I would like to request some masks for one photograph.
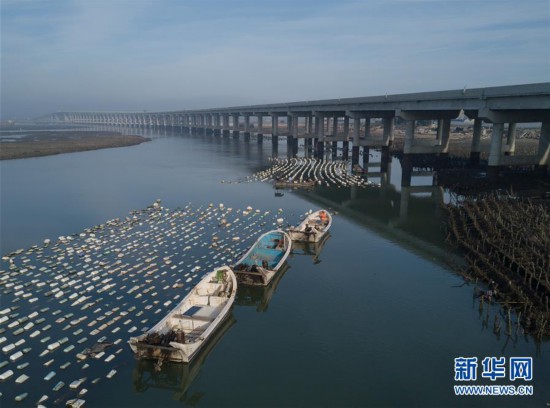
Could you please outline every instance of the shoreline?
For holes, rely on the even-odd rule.
[[[135,135],[124,135],[114,132],[100,132],[78,131],[58,132],[54,131],[48,132],[39,132],[31,131],[24,136],[12,141],[7,141],[0,139],[0,160],[11,160],[47,156],[68,153],[96,150],[108,148],[132,146],[151,141],[151,139],[146,137]],[[10,134],[4,137],[9,138]]]

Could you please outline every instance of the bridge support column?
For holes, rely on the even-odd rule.
[[[336,139],[337,138],[338,130],[338,117],[333,117],[332,120],[332,138]],[[338,145],[337,141],[332,141],[331,146],[332,160],[336,160],[337,158],[337,151]]]
[[[292,159],[293,155],[294,138],[293,135],[293,125],[292,127],[293,118],[291,115],[287,115],[287,134],[286,138],[287,152],[287,157]]]
[[[393,144],[394,138],[394,118],[392,117],[386,117],[388,118],[383,118],[383,139],[386,145],[386,146],[390,146]]]
[[[233,138],[234,138],[238,139],[240,134],[239,127],[239,116],[237,115],[233,115]]]
[[[345,115],[344,120],[344,140],[342,144],[343,152],[342,156],[343,160],[347,161],[349,158],[349,117]]]
[[[229,124],[229,115],[225,114],[222,117],[222,122],[223,120],[222,127],[222,133],[223,137],[229,137],[230,133]]]
[[[272,120],[272,146],[275,150],[275,146],[278,146],[278,116],[274,115],[271,116]]]
[[[349,142],[350,141],[346,140],[342,142],[342,160],[346,161],[349,160]]]
[[[541,126],[541,132],[539,142],[537,159],[538,163],[536,167],[539,174],[544,175],[548,172],[548,168],[550,164],[550,122],[543,122]]]
[[[293,157],[293,153],[294,139],[291,135],[288,135],[286,138],[287,157],[287,158],[291,158]]]
[[[363,151],[362,149],[363,155],[362,165],[365,170],[368,170],[368,166],[370,159],[370,148],[367,146],[363,146]]]
[[[516,123],[509,123],[508,125],[507,138],[507,144],[505,152],[505,155],[509,155],[511,156],[515,154],[516,134]]]
[[[368,165],[370,158],[370,150],[369,146],[363,146],[363,166],[366,170]],[[370,131],[371,119],[369,118],[365,118],[365,140],[368,140],[370,137]]]
[[[489,177],[493,179],[497,177],[500,170],[501,165],[502,149],[502,140],[504,125],[503,123],[493,123],[490,150],[488,164],[488,173]]]
[[[410,154],[412,153],[412,149],[414,142],[415,125],[415,121],[416,120],[412,119],[410,120],[406,120],[405,123],[405,131],[404,150],[404,154]]]
[[[401,186],[404,187],[410,187],[411,183],[413,165],[412,164],[412,157],[409,153],[409,155],[404,155],[401,163],[402,167],[402,173]]]
[[[480,148],[480,144],[482,129],[482,119],[477,117],[474,121],[473,130],[473,136],[471,148],[470,159],[470,163],[475,166],[479,165],[480,161],[480,154],[481,150]]]
[[[387,173],[389,170],[389,163],[391,163],[391,156],[389,152],[389,146],[383,146],[381,149],[381,165],[380,169],[382,173]]]
[[[359,163],[359,152],[360,130],[360,118],[355,116],[354,121],[354,127],[352,153],[352,166],[358,165]]]
[[[248,115],[244,115],[244,124],[245,128],[244,137],[245,142],[249,142],[250,140],[250,116]]]
[[[316,115],[316,124],[317,136],[317,140],[315,148],[315,157],[322,160],[324,157],[325,137],[324,133],[325,129],[325,120],[324,116],[320,115]]]
[[[293,150],[294,142],[292,136],[288,136],[286,141],[287,147],[287,158],[292,158],[293,156]]]
[[[258,136],[264,133],[264,119],[263,115],[259,115],[257,116],[258,124],[258,128],[256,132],[258,135]]]
[[[448,154],[449,141],[450,135],[450,130],[451,120],[446,118],[447,119],[444,119],[440,120],[440,126],[442,127],[441,138],[441,143],[440,143],[442,147],[440,155],[441,154]]]
[[[287,137],[287,151],[290,151],[289,157],[296,157],[298,150],[298,125],[299,117],[295,114],[289,113],[287,117],[288,130],[289,134]]]

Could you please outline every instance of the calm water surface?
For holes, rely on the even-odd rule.
[[[231,320],[217,342],[192,365],[165,365],[161,373],[154,373],[151,364],[137,362],[127,347],[115,378],[97,385],[85,397],[88,406],[439,406],[543,406],[550,401],[550,343],[537,344],[524,336],[495,336],[492,332],[492,318],[500,309],[492,307],[488,327],[484,323],[487,307],[481,315],[472,295],[474,286],[465,284],[448,266],[453,256],[445,245],[437,189],[410,195],[400,188],[400,164],[394,159],[388,179],[380,189],[319,188],[311,192],[288,192],[277,198],[271,185],[260,183],[220,183],[240,179],[266,166],[272,151],[269,139],[260,144],[229,139],[148,132],[154,141],[137,146],[1,162],[1,254],[40,243],[45,239],[74,233],[116,217],[126,217],[131,209],[144,208],[158,198],[170,209],[190,203],[196,206],[221,203],[238,208],[251,207],[274,211],[283,207],[286,214],[297,215],[322,206],[336,211],[330,237],[316,260],[313,255],[293,255],[289,262],[290,268],[270,290],[241,292]],[[454,358],[461,356],[482,357],[489,356],[532,356],[534,360],[534,397],[454,397]],[[413,184],[431,185],[431,177],[414,178]],[[284,138],[279,145],[279,156],[285,156]],[[0,399],[2,406],[9,406],[12,400]]]

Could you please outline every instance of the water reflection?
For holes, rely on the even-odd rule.
[[[330,237],[330,233],[325,234],[319,242],[303,242],[293,241],[292,246],[291,257],[300,256],[310,256],[314,264],[317,264],[321,262],[320,257],[322,251],[326,243]]]
[[[139,393],[147,392],[150,389],[159,389],[169,391],[173,393],[172,398],[176,401],[180,401],[185,404],[195,406],[205,394],[204,392],[196,391],[192,393],[187,393],[190,387],[199,373],[205,361],[210,353],[216,346],[221,339],[236,322],[236,321],[231,311],[229,315],[216,331],[206,345],[193,360],[189,364],[177,363],[164,363],[159,371],[155,367],[157,361],[149,360],[138,360],[135,365],[132,378],[134,390]]]
[[[290,267],[286,260],[278,272],[267,286],[239,286],[237,292],[235,300],[235,304],[239,306],[255,306],[257,312],[267,312],[269,303],[274,294],[279,283],[287,271]]]

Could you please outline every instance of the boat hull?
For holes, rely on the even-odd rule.
[[[216,269],[205,276],[185,298],[164,318],[152,328],[141,336],[131,338],[128,343],[137,358],[184,363],[189,363],[193,359],[209,340],[211,336],[227,317],[235,298],[237,286],[236,276],[229,267],[224,266]],[[224,275],[222,282],[215,277]]]
[[[289,231],[289,236],[291,237],[292,241],[312,243],[320,242],[323,238],[327,235],[328,231],[323,232],[318,234],[309,234],[299,231]]]
[[[273,230],[262,235],[247,252],[232,268],[236,276],[239,285],[252,286],[267,286],[279,271],[286,260],[291,250],[291,240],[289,235],[283,231],[279,230]],[[282,247],[278,247],[281,243],[282,239]]]
[[[327,211],[320,210],[308,215],[298,227],[289,229],[288,233],[293,242],[306,242],[313,243],[320,242],[328,233],[332,223],[332,216]],[[320,218],[320,213],[324,211],[326,215],[326,221],[322,221]]]

